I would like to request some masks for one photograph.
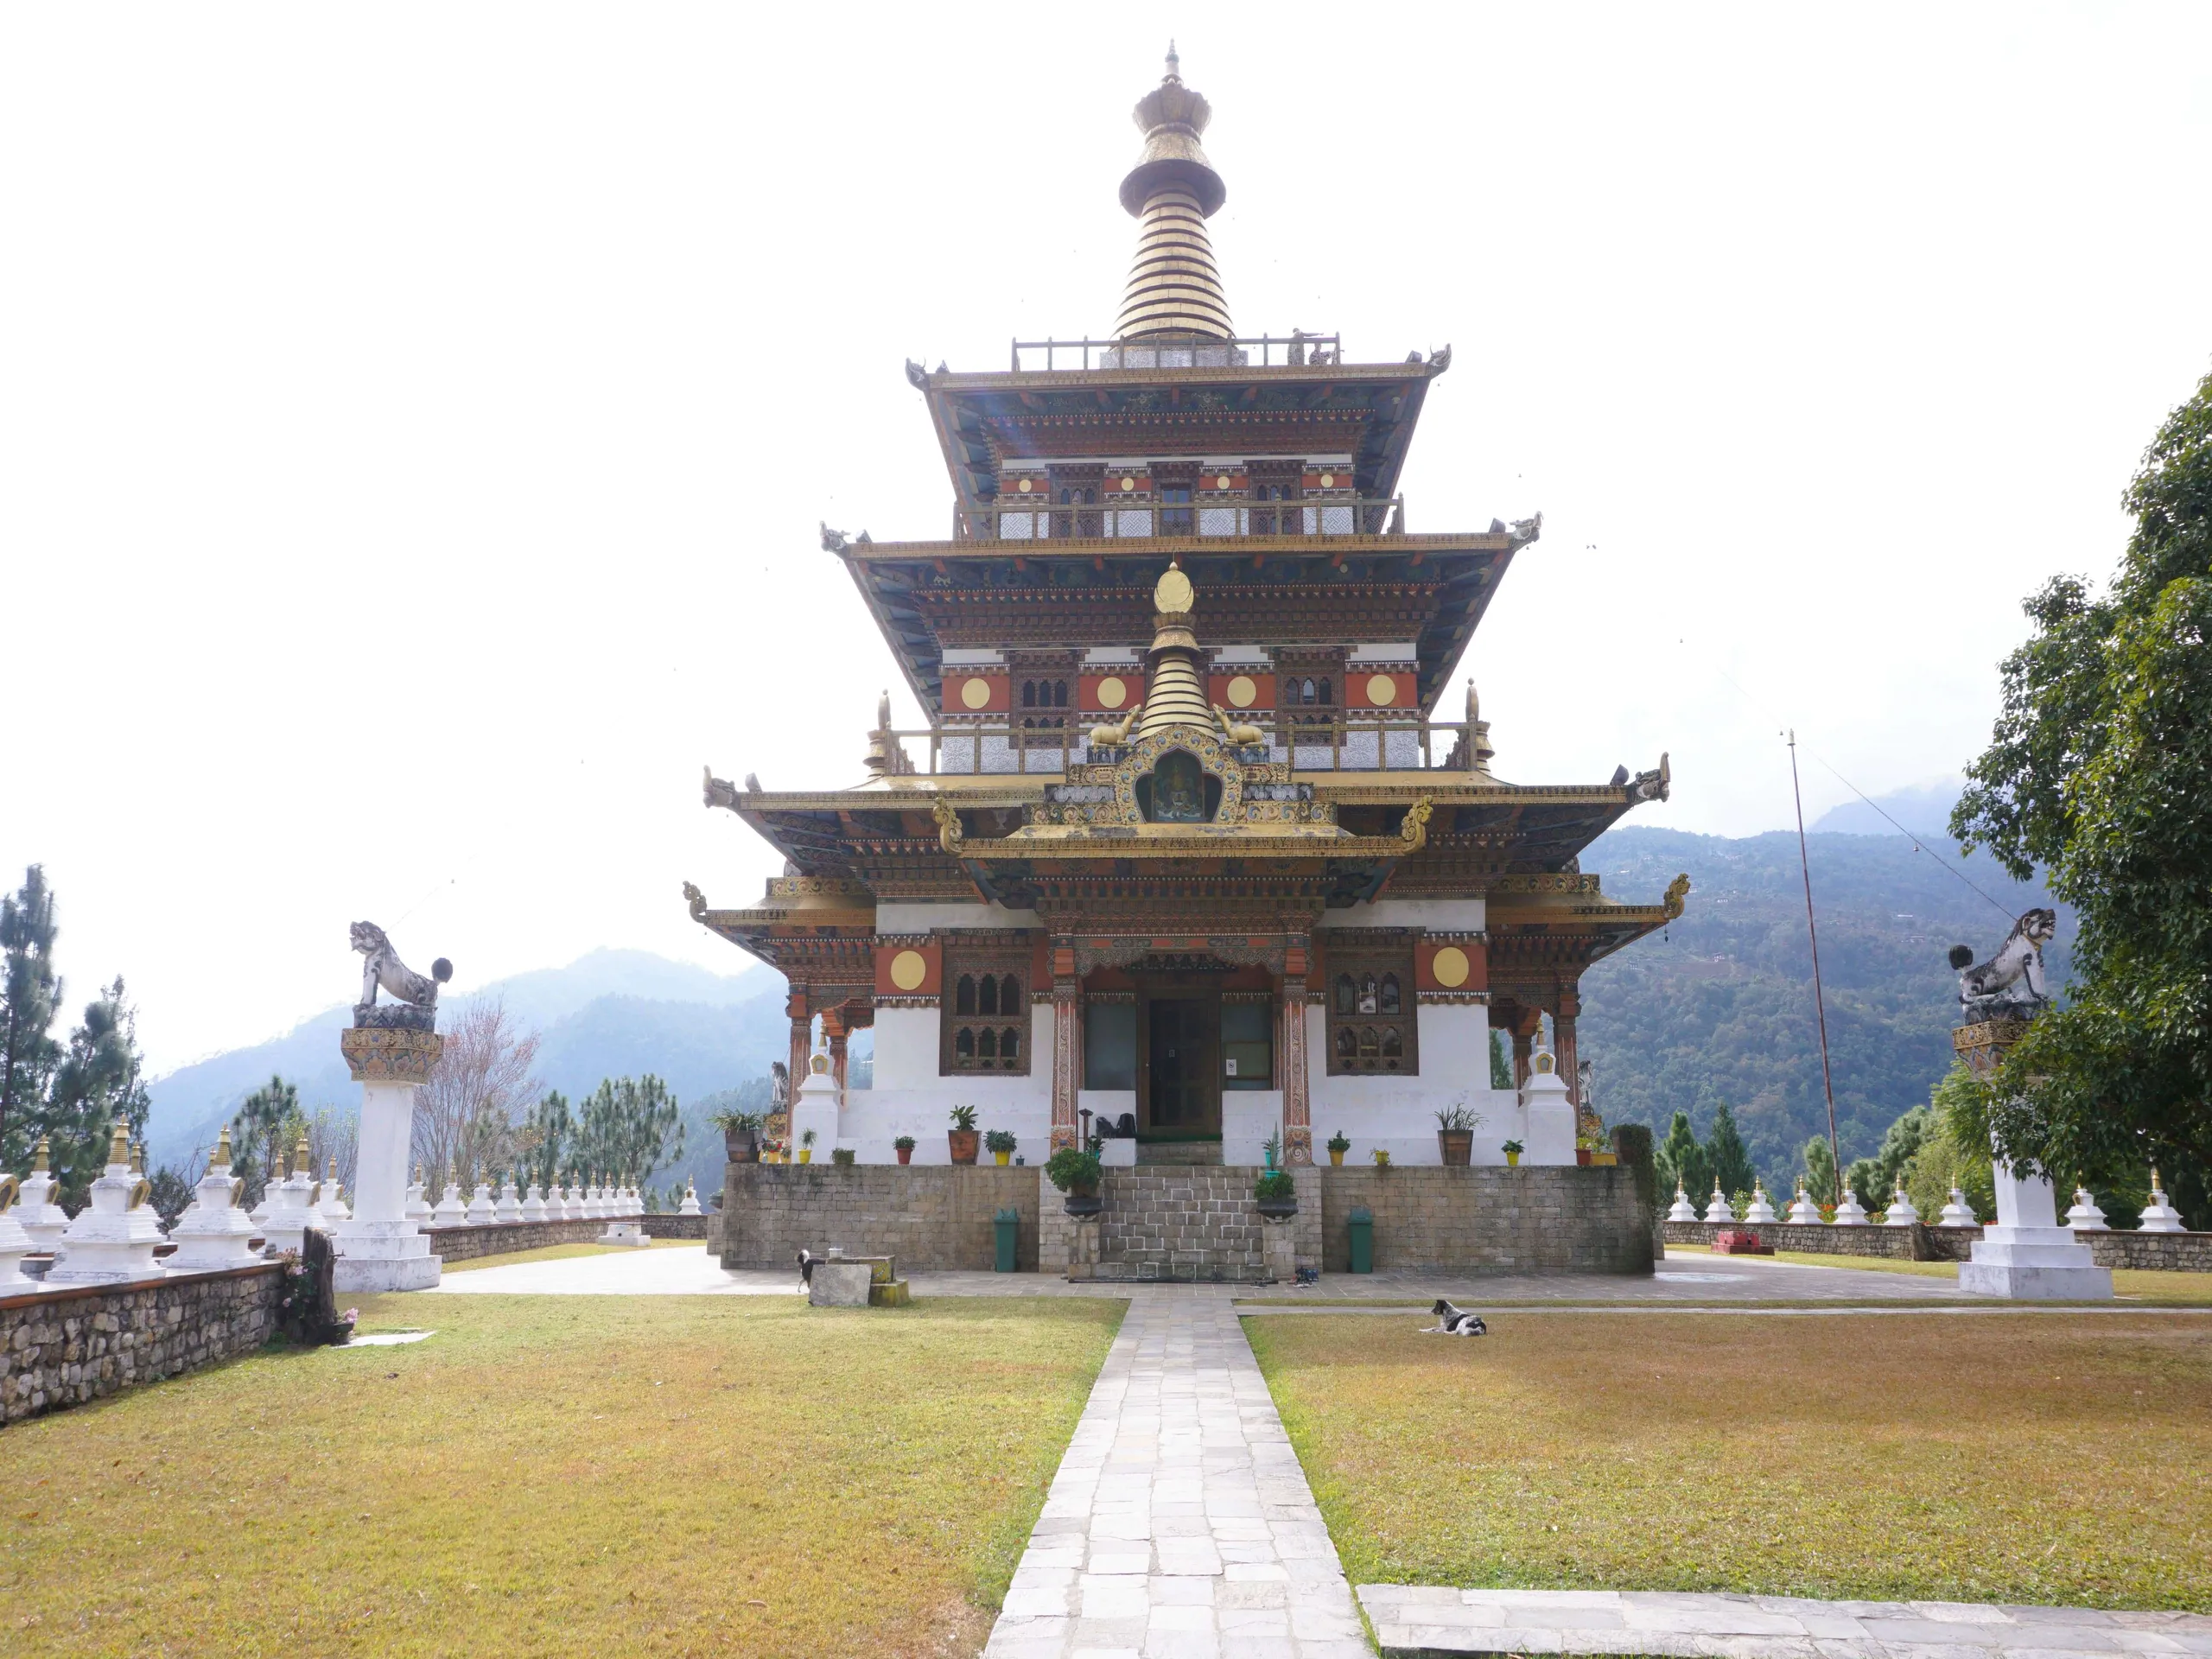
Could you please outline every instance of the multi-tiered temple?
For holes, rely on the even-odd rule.
[[[857,785],[788,793],[707,779],[708,804],[734,811],[789,861],[756,906],[715,910],[693,889],[692,914],[789,977],[793,1077],[803,1075],[816,1019],[834,1060],[836,1122],[812,1125],[865,1162],[891,1162],[896,1136],[915,1136],[917,1161],[944,1161],[948,1108],[970,1103],[1033,1156],[1076,1141],[1080,1121],[1135,1122],[1137,1158],[1255,1163],[1277,1132],[1288,1164],[1312,1160],[1317,1128],[1408,1162],[1437,1162],[1436,1109],[1463,1103],[1481,1115],[1474,1160],[1498,1164],[1513,1140],[1532,1164],[1574,1162],[1575,1117],[1532,1123],[1520,1092],[1491,1088],[1490,1032],[1507,1032],[1522,1077],[1544,1014],[1551,1015],[1559,1072],[1574,1087],[1579,981],[1586,966],[1681,912],[1682,882],[1656,904],[1616,903],[1576,858],[1635,804],[1667,796],[1667,766],[1596,785],[1513,785],[1494,775],[1488,726],[1451,676],[1516,554],[1536,539],[1541,520],[1417,534],[1396,486],[1424,401],[1451,353],[1350,362],[1335,335],[1236,336],[1206,232],[1226,189],[1199,145],[1210,110],[1169,60],[1167,76],[1135,109],[1146,147],[1120,192],[1140,238],[1114,339],[1017,345],[1005,372],[906,372],[927,407],[956,493],[950,540],[887,543],[824,530],[929,716],[926,730],[891,730],[887,698]],[[847,1034],[874,1028],[873,1087],[843,1088]]]

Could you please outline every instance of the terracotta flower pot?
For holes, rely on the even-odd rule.
[[[1448,1166],[1469,1166],[1471,1163],[1472,1129],[1465,1130],[1439,1130],[1438,1135],[1442,1162]]]
[[[981,1134],[978,1130],[948,1130],[948,1141],[951,1161],[955,1164],[972,1166],[976,1162],[981,1142]]]
[[[1592,1161],[1592,1154],[1589,1149],[1578,1147],[1576,1154],[1577,1165],[1582,1166],[1588,1166]]]
[[[901,1165],[911,1165],[913,1148],[910,1147],[895,1148],[898,1163]]]

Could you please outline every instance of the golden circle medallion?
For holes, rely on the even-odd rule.
[[[964,682],[960,690],[960,700],[966,708],[972,710],[983,709],[990,700],[990,686],[987,679],[981,677],[970,677]]]
[[[1229,702],[1239,709],[1250,708],[1257,697],[1257,688],[1253,679],[1248,676],[1239,675],[1230,680],[1225,690]]]
[[[1437,982],[1446,988],[1456,988],[1465,984],[1470,976],[1471,965],[1465,952],[1459,947],[1448,945],[1438,950],[1433,959],[1432,972]]]
[[[1370,677],[1366,688],[1370,704],[1378,707],[1389,707],[1395,702],[1395,685],[1394,678],[1390,675],[1378,673]]]
[[[895,955],[890,966],[890,977],[893,984],[901,991],[912,992],[918,988],[925,981],[927,975],[927,962],[919,951],[909,949],[900,950]]]
[[[1099,681],[1096,690],[1097,700],[1102,707],[1108,709],[1118,709],[1123,706],[1128,698],[1128,688],[1121,678],[1109,677]]]

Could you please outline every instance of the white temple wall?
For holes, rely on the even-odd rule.
[[[1326,911],[1315,925],[1315,931],[1349,928],[1419,927],[1440,931],[1459,932],[1482,930],[1486,925],[1486,902],[1482,899],[1385,899]]]
[[[847,1090],[834,1145],[852,1147],[860,1163],[895,1163],[895,1138],[911,1134],[917,1141],[912,1163],[949,1165],[950,1111],[956,1103],[976,1106],[978,1132],[1006,1128],[1017,1135],[1017,1154],[1034,1167],[1050,1156],[1053,1011],[1050,1003],[1033,1003],[1030,1011],[1030,1071],[1026,1077],[965,1073],[947,1077],[938,1076],[940,1014],[937,1008],[878,1008],[875,1016],[875,1087]],[[827,1161],[828,1148],[817,1145],[816,1159]]]
[[[1476,1003],[1421,1003],[1417,1008],[1421,1074],[1413,1077],[1328,1075],[1325,1008],[1310,1002],[1306,1010],[1310,1112],[1315,1161],[1325,1159],[1325,1142],[1339,1130],[1351,1141],[1345,1164],[1366,1164],[1377,1147],[1389,1151],[1393,1163],[1437,1165],[1442,1162],[1435,1113],[1463,1100],[1478,1116],[1471,1160],[1477,1165],[1504,1165],[1503,1141],[1516,1139],[1527,1147],[1522,1162],[1538,1162],[1518,1094],[1490,1088],[1488,1007]],[[1573,1162],[1571,1139],[1563,1159],[1554,1155],[1549,1161]]]
[[[1234,1166],[1261,1166],[1265,1162],[1263,1146],[1269,1136],[1281,1133],[1283,1093],[1279,1090],[1224,1090],[1222,1096],[1223,1162]]]
[[[943,929],[1005,928],[1030,930],[1039,926],[1035,912],[1015,912],[995,902],[880,902],[875,913],[875,928],[879,935],[906,935],[929,932]]]

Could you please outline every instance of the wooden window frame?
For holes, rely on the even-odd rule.
[[[1325,1074],[1329,1076],[1418,1077],[1420,1073],[1418,1019],[1419,1000],[1415,987],[1415,936],[1382,936],[1364,938],[1331,937],[1321,984],[1326,1012],[1325,1026]],[[1348,976],[1353,984],[1352,1007],[1347,1012],[1339,1010],[1339,982]],[[1363,1012],[1364,982],[1371,977],[1375,982],[1376,1007]],[[1352,1051],[1348,1058],[1340,1049],[1340,1033],[1351,1033]],[[1396,1012],[1386,1012],[1392,979],[1395,979]],[[1395,1033],[1399,1054],[1389,1054],[1392,1033]]]
[[[1026,1077],[1031,1074],[1033,1053],[1030,980],[1033,968],[1033,950],[1027,934],[1016,934],[1006,943],[948,941],[944,949],[942,987],[938,999],[940,1013],[940,1077]],[[977,987],[985,975],[994,981],[995,1011],[982,1013],[980,988],[974,993],[972,1007],[963,1012],[960,994],[963,977]],[[996,1052],[985,1061],[983,1033],[989,1033],[989,1047],[996,1049],[1008,1028],[1018,1033],[1018,1052],[1013,1064]],[[1010,981],[1014,988],[1014,1007],[1005,1007],[1004,986]],[[969,1036],[968,1052],[962,1053],[962,1033]]]

